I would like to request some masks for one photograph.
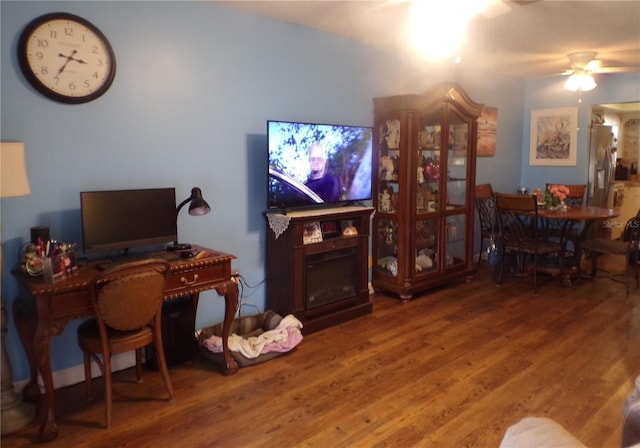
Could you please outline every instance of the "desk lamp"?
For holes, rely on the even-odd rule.
[[[191,196],[180,203],[176,210],[176,221],[180,211],[186,204],[190,203],[188,213],[193,216],[200,216],[208,214],[211,209],[207,202],[203,199],[201,189],[195,186],[191,191]],[[173,251],[191,249],[191,245],[187,243],[183,243],[179,244],[177,241],[173,244],[168,246],[166,250]]]
[[[1,362],[0,366],[1,376],[0,403],[2,403],[1,416],[1,435],[7,434],[16,431],[31,422],[35,416],[35,408],[29,403],[23,402],[20,396],[14,389],[11,367],[5,345],[5,336],[7,332],[7,315],[4,300],[0,299],[1,303]],[[4,142],[0,143],[0,197],[16,197],[30,194],[30,188],[25,166],[24,153],[24,144],[20,142]],[[2,255],[0,246],[0,273],[2,269]]]

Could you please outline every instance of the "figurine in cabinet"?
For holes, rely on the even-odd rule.
[[[385,131],[382,135],[386,142],[387,148],[391,149],[395,149],[399,148],[400,130],[400,120],[386,120],[386,127]]]
[[[424,168],[424,173],[427,180],[431,181],[439,179],[440,171],[440,165],[438,161],[428,157]]]
[[[383,155],[380,160],[380,179],[385,180],[397,180],[397,169],[396,171],[397,164],[397,160],[387,155]]]
[[[391,199],[391,195],[388,190],[389,189],[384,189],[379,198],[379,210],[384,213],[391,213],[392,211]]]
[[[425,161],[424,156],[420,155],[418,159],[417,170],[417,180],[418,184],[422,184],[425,182],[424,169]]]

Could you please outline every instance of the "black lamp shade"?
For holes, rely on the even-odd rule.
[[[181,208],[188,203],[190,203],[188,213],[193,216],[201,216],[209,213],[211,209],[207,202],[203,199],[201,190],[197,187],[194,187],[191,192],[191,196],[178,205],[176,212],[176,216],[180,212]]]

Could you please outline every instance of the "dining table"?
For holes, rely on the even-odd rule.
[[[538,206],[538,218],[542,220],[555,220],[560,223],[561,232],[558,236],[561,242],[566,242],[569,231],[577,226],[578,232],[570,236],[573,244],[573,252],[567,251],[562,263],[536,267],[555,276],[560,275],[564,286],[571,286],[574,278],[581,276],[581,245],[590,235],[591,229],[596,222],[601,222],[602,226],[611,228],[619,223],[612,220],[619,216],[619,211],[603,207],[579,205],[565,205],[567,206],[550,209],[543,206]]]

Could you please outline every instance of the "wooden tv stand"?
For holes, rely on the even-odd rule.
[[[373,207],[347,206],[338,208],[289,212],[285,214],[267,213],[268,224],[267,235],[267,307],[282,315],[293,314],[304,324],[303,333],[307,334],[371,312],[373,307],[369,301],[368,276],[368,265],[370,222]],[[344,230],[351,225],[358,233],[350,235]]]

